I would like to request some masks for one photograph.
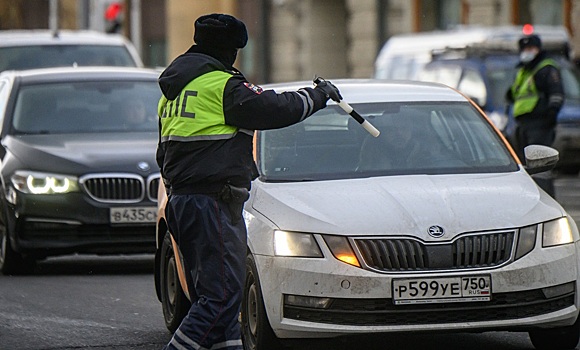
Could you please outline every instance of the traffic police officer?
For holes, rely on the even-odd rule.
[[[338,89],[330,82],[312,88],[306,87],[294,92],[277,93],[272,90],[264,90],[250,83],[233,66],[238,50],[246,45],[248,38],[245,24],[232,16],[223,14],[203,15],[195,21],[194,45],[186,52],[175,59],[160,76],[159,83],[162,93],[158,106],[160,121],[160,140],[156,156],[169,194],[166,212],[169,229],[183,256],[192,307],[165,349],[242,349],[238,319],[245,276],[246,228],[241,216],[243,204],[247,199],[251,181],[257,177],[257,171],[253,158],[253,130],[281,128],[300,122],[315,112],[325,107],[329,98],[341,99]]]
[[[524,155],[523,151],[526,146],[533,144],[551,146],[555,138],[555,131],[558,113],[564,102],[564,92],[559,68],[557,63],[552,59],[547,57],[546,52],[542,48],[542,43],[540,37],[536,35],[523,36],[518,42],[520,54],[519,68],[514,82],[508,91],[506,96],[508,101],[513,103],[513,113],[516,123],[515,139],[517,155],[523,160]],[[537,183],[553,197],[554,193],[552,175],[548,173],[534,177]]]

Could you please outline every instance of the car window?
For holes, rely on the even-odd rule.
[[[432,82],[436,82],[441,83],[454,88],[458,86],[462,71],[461,67],[454,65],[446,65],[444,66],[438,66],[425,68],[419,75],[419,80]]]
[[[467,103],[383,103],[354,105],[355,109],[382,132],[378,138],[372,137],[355,121],[334,105],[318,112],[304,121],[284,129],[261,131],[258,136],[258,164],[261,176],[267,181],[298,181],[364,177],[386,175],[476,173],[505,172],[516,171],[518,166],[500,138],[483,116]]]
[[[481,106],[485,105],[487,98],[487,93],[485,83],[481,74],[477,71],[466,69],[458,85],[458,90],[467,96],[473,99]]]
[[[580,73],[578,70],[567,68],[561,69],[561,71],[565,94],[566,94],[566,98],[571,99],[580,99]]]
[[[129,52],[124,46],[84,45],[39,45],[32,46],[4,47],[0,48],[0,71],[9,70],[20,70],[27,69],[78,65],[79,66],[137,66]]]
[[[383,79],[404,80],[408,79],[414,75],[417,69],[419,64],[416,59],[413,55],[396,55],[392,57],[390,62],[388,66],[380,71],[377,75],[377,77]]]
[[[56,83],[24,86],[20,88],[14,109],[12,123],[14,132],[29,134],[89,133],[107,132],[157,131],[157,123],[156,108],[160,93],[156,81],[125,81],[89,81],[69,83]]]
[[[515,79],[516,74],[517,70],[514,65],[514,67],[496,67],[493,69],[487,69],[487,77],[489,84],[489,97],[492,105],[497,106],[506,105],[505,99],[506,93]]]

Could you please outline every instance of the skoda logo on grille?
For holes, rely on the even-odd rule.
[[[428,234],[433,237],[435,238],[439,238],[443,236],[445,232],[444,233],[444,229],[440,226],[436,225],[434,225],[428,228]]]
[[[150,167],[148,163],[143,161],[137,164],[138,169],[143,170],[141,171],[146,171],[150,169]]]

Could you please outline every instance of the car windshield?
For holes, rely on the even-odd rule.
[[[392,175],[425,174],[488,173],[518,171],[518,165],[492,126],[468,103],[406,103],[375,103],[352,105],[356,110],[382,132],[378,138],[372,137],[354,120],[336,106],[331,106],[318,112],[304,121],[286,128],[259,132],[257,142],[259,172],[264,181],[302,181],[353,178]]]
[[[92,81],[38,84],[21,87],[15,104],[12,122],[14,132],[21,134],[96,133],[106,132],[156,131],[158,126],[156,107],[161,94],[158,86],[155,80],[145,81]]]
[[[9,70],[19,70],[50,67],[71,66],[75,65],[82,66],[129,66],[134,67],[136,64],[127,49],[122,46],[94,45],[37,45],[34,46],[0,47],[0,71]]]

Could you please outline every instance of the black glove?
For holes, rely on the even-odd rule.
[[[325,80],[320,77],[318,77],[314,79],[315,89],[317,89],[325,94],[327,98],[329,98],[336,102],[340,102],[341,99],[342,101],[342,97],[337,87],[330,82]]]

